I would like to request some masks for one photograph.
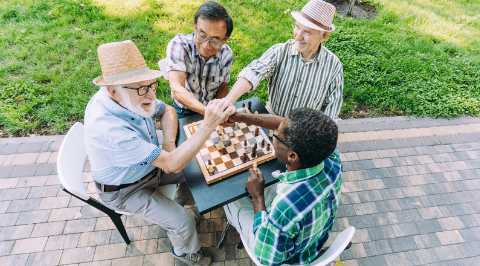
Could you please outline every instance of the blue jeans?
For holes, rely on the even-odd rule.
[[[198,114],[197,112],[190,110],[184,107],[184,108],[179,107],[174,100],[173,105],[174,109],[175,108],[177,115],[178,119],[180,119],[193,115]]]

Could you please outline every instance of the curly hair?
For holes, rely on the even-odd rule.
[[[194,17],[194,21],[196,25],[199,17],[204,20],[212,20],[214,21],[219,20],[223,20],[226,22],[227,26],[227,30],[226,37],[230,37],[233,30],[233,22],[231,18],[225,8],[221,5],[215,2],[211,1],[207,1],[199,7]]]
[[[285,141],[291,149],[295,151],[299,156],[301,169],[308,168],[318,165],[330,156],[336,148],[338,136],[338,128],[335,122],[329,117],[322,112],[310,108],[302,107],[291,111],[288,116],[290,121],[288,125],[284,129]]]

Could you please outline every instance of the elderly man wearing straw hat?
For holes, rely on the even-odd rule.
[[[177,116],[174,108],[156,99],[155,91],[158,85],[156,79],[162,75],[160,71],[148,69],[143,57],[132,41],[124,41],[100,45],[97,51],[103,75],[92,81],[101,88],[90,100],[85,110],[85,144],[91,165],[91,172],[101,200],[116,211],[135,214],[166,229],[172,245],[172,256],[190,265],[209,265],[212,259],[209,255],[200,251],[201,244],[196,229],[195,216],[180,205],[195,203],[181,171],[198,152],[216,126],[235,110],[227,100],[212,101],[206,106],[204,123],[191,138],[176,148],[175,141],[177,130]],[[180,183],[174,201],[168,199],[155,189],[158,185]],[[161,149],[151,117],[159,117],[162,124],[164,139]]]
[[[233,103],[243,94],[256,88],[261,80],[268,78],[268,102],[266,106],[270,113],[285,117],[290,111],[299,107],[309,107],[323,112],[336,121],[342,105],[343,85],[343,69],[340,61],[334,54],[322,45],[329,37],[335,27],[332,23],[335,11],[335,6],[321,0],[310,0],[300,12],[294,10],[291,14],[296,20],[293,32],[295,38],[283,43],[274,45],[258,59],[253,61],[241,71],[236,82],[226,98]]]

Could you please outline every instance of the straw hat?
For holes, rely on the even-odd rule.
[[[146,64],[144,59],[137,47],[131,40],[125,40],[127,41],[103,44],[98,47],[97,52],[103,76],[99,76],[93,80],[93,84],[102,86],[105,85],[120,85],[134,83],[158,78],[158,77],[162,76],[162,72],[157,70],[150,70]]]
[[[330,32],[336,29],[332,23],[336,8],[331,4],[321,0],[311,0],[304,6],[300,12],[296,11],[291,12],[292,16],[300,23],[303,25],[317,30]]]

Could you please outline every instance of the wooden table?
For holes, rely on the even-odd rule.
[[[207,184],[200,169],[197,159],[193,158],[187,166],[183,170],[185,176],[197,205],[200,214],[204,214],[223,206],[247,195],[245,184],[248,178],[248,169],[244,171],[212,184]],[[274,159],[265,163],[259,165],[258,168],[263,172],[267,187],[279,181],[272,177],[271,173],[276,170],[285,171],[286,165],[278,159]],[[182,143],[187,140],[185,133],[182,126],[204,119],[203,115],[197,114],[179,120],[179,135],[177,139],[177,147]],[[259,98],[255,97],[250,99],[235,103],[236,108],[240,108],[244,102],[247,107],[250,100],[252,103],[252,112],[258,111],[258,113],[268,113]],[[262,128],[268,137],[269,130]]]

